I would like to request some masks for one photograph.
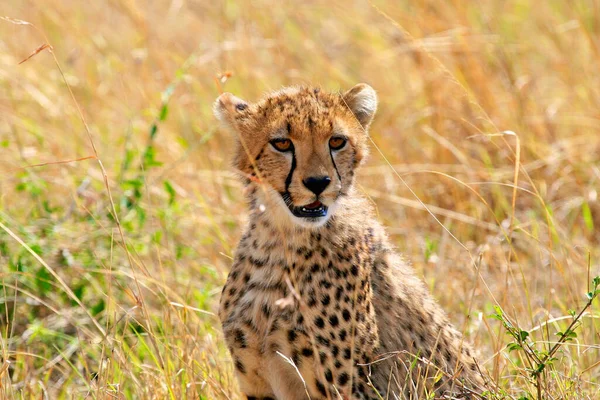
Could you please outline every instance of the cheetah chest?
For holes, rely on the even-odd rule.
[[[285,397],[285,389],[276,388],[274,382],[288,381],[289,390],[308,392],[312,398],[325,398],[329,394],[349,392],[350,383],[357,388],[366,369],[357,365],[370,363],[378,341],[374,311],[371,305],[371,291],[366,260],[341,251],[331,255],[328,250],[300,248],[294,253],[297,257],[292,263],[266,262],[267,258],[250,257],[234,264],[222,295],[220,313],[226,339],[234,361],[238,378],[244,387],[244,376],[255,388],[242,388],[248,393],[257,388],[256,382],[261,382],[264,387],[256,391],[257,395]]]

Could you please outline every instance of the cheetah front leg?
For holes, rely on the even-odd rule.
[[[287,360],[277,353],[273,353],[266,362],[266,367],[269,383],[274,393],[277,400],[318,400],[313,396],[309,396],[307,390],[303,382],[307,377],[300,377],[299,372]]]
[[[242,336],[238,338],[238,343],[235,339],[230,330],[226,329],[226,337],[235,368],[235,373],[241,392],[250,400],[265,400],[274,399],[275,397],[270,385],[265,378],[268,370],[265,371],[260,353],[248,345],[247,339],[243,334],[241,330],[236,334]]]
[[[248,377],[247,375],[237,372],[236,373],[236,377],[238,381],[240,388],[241,392],[246,396],[247,400],[275,400],[275,397],[271,390],[269,384],[258,375],[252,377]]]

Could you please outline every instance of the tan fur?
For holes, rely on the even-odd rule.
[[[344,94],[333,94],[310,88],[289,88],[272,94],[255,104],[249,104],[230,94],[221,95],[215,104],[215,113],[236,137],[235,167],[244,175],[251,217],[236,252],[235,259],[221,298],[219,314],[242,392],[250,399],[378,399],[377,391],[383,398],[419,398],[427,393],[464,393],[481,384],[470,349],[408,265],[395,253],[369,205],[353,188],[355,171],[367,154],[367,131],[377,106],[375,91],[362,83]],[[298,207],[314,202],[318,198],[302,183],[306,178],[325,175],[332,180],[317,200],[329,207],[327,217],[310,219],[294,216],[286,204]],[[293,152],[280,153],[269,142],[275,138],[292,139]],[[329,139],[334,135],[347,137],[347,145],[338,151],[330,150]]]

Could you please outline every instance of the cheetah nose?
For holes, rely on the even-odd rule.
[[[317,177],[310,177],[303,180],[304,186],[314,193],[317,196],[321,194],[331,182],[331,178],[327,176],[321,176]]]

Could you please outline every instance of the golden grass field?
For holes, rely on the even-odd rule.
[[[212,101],[225,90],[251,101],[285,85],[310,84],[338,92],[365,81],[379,91],[380,107],[371,130],[371,157],[359,175],[360,190],[372,199],[397,248],[410,260],[453,321],[477,347],[481,367],[488,373],[489,391],[481,397],[493,399],[600,399],[600,301],[585,298],[600,267],[600,4],[590,1],[338,1],[240,1],[162,0],[57,1],[7,0],[0,5],[0,181],[0,399],[240,399],[214,311],[246,216],[241,187],[229,162],[232,141],[212,116]]]

